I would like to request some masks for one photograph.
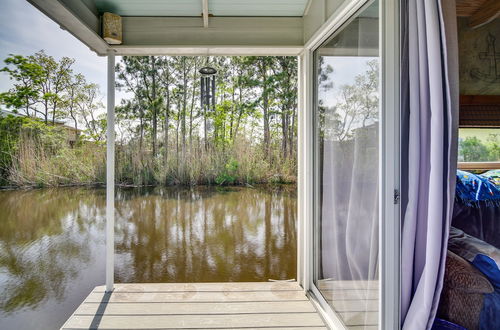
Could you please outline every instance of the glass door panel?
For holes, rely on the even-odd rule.
[[[347,328],[364,329],[375,329],[378,325],[379,287],[378,283],[379,273],[379,155],[379,19],[378,2],[373,2],[359,12],[315,51],[315,104],[315,213],[313,260],[314,266],[314,292],[321,295],[329,308],[336,314]]]

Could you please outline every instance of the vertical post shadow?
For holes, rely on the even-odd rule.
[[[107,305],[110,300],[110,299],[112,292],[105,292],[99,304],[98,308],[90,325],[89,329],[98,329],[101,322],[106,309]]]

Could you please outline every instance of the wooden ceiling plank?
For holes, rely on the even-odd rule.
[[[456,6],[457,16],[460,17],[468,17],[472,16],[475,12],[479,10],[479,9],[486,0],[457,0],[456,2]]]
[[[500,16],[500,0],[486,0],[484,4],[470,17],[469,22],[469,26],[472,28],[477,28],[486,24],[492,21]]]

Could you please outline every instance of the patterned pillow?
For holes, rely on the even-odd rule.
[[[485,173],[481,174],[482,176],[487,177],[490,181],[498,186],[500,186],[500,169],[495,169],[497,170],[491,170]]]
[[[457,169],[456,197],[459,201],[468,206],[475,206],[479,208],[480,202],[484,202],[488,205],[500,205],[500,187],[492,183],[490,179],[482,175],[478,175],[463,171]]]

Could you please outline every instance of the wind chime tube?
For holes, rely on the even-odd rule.
[[[207,76],[205,78],[205,105],[210,111],[210,78],[211,77]]]
[[[212,90],[211,94],[212,106],[212,111],[216,112],[215,111],[215,75],[210,77],[212,82]]]
[[[200,79],[200,86],[201,88],[200,103],[202,110],[204,106],[204,85],[205,82],[204,79],[203,75]]]

